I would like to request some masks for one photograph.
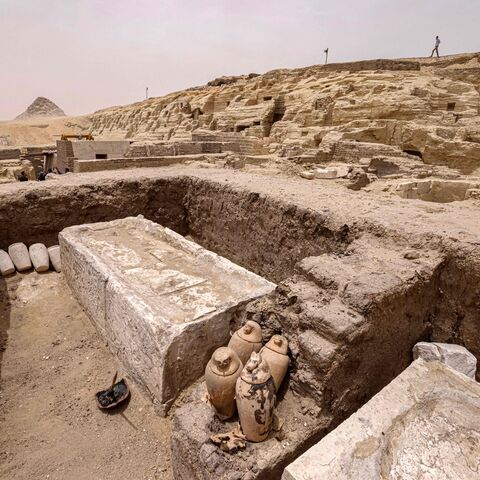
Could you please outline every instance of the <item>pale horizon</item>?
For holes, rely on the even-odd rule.
[[[260,73],[279,68],[294,68],[324,63],[324,48],[329,48],[329,63],[372,59],[429,56],[437,34],[441,38],[440,55],[447,55],[479,51],[478,24],[480,2],[440,0],[407,0],[389,5],[380,0],[347,0],[336,2],[305,0],[266,0],[261,3],[251,0],[231,4],[224,0],[186,0],[182,1],[72,0],[68,2],[57,0],[0,0],[0,37],[4,69],[0,78],[0,120],[11,120],[22,112],[39,96],[48,97],[69,115],[87,114],[100,109],[144,100],[147,86],[151,98],[205,83],[219,76]]]

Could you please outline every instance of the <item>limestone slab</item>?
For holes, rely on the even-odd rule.
[[[326,480],[376,479],[407,480],[448,479],[466,480],[478,479],[478,456],[480,441],[480,384],[436,361],[428,362],[418,359],[359,410],[285,469],[282,480]]]
[[[418,342],[413,349],[413,359],[421,358],[426,361],[439,361],[443,363],[457,371],[466,375],[473,379],[475,379],[477,360],[475,356],[464,347],[460,345],[434,342]]]
[[[150,396],[161,413],[166,411],[181,390],[201,376],[213,351],[228,342],[231,321],[249,301],[272,291],[275,285],[186,239],[170,230],[138,216],[110,222],[70,227],[59,234],[63,271],[71,288],[100,333],[134,378]]]

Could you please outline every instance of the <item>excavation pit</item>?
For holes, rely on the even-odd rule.
[[[287,443],[296,435],[288,450],[274,436],[262,445],[248,445],[246,450],[228,458],[208,441],[212,417],[210,407],[184,391],[172,408],[175,433],[172,437],[174,475],[190,479],[188,467],[202,480],[236,478],[235,472],[254,463],[253,478],[278,478],[283,468],[362,405],[411,363],[411,347],[418,341],[437,341],[463,344],[480,358],[478,303],[479,267],[477,216],[473,202],[463,202],[461,219],[457,203],[435,206],[393,198],[378,206],[374,197],[347,195],[335,185],[326,185],[320,190],[311,183],[273,178],[266,182],[263,178],[236,172],[189,170],[177,167],[161,170],[66,176],[57,182],[16,188],[16,195],[2,195],[3,208],[0,212],[0,247],[21,240],[28,245],[38,242],[56,244],[59,231],[70,225],[105,221],[142,214],[241,266],[279,284],[279,289],[248,304],[230,319],[228,331],[236,329],[246,318],[260,322],[266,342],[273,334],[284,334],[291,346],[291,366],[287,390],[277,410],[286,420]],[[193,321],[167,324],[169,329],[182,329],[197,323]],[[157,411],[165,411],[171,404],[157,401]],[[210,471],[209,455],[217,459],[214,471]],[[99,282],[98,289],[108,291],[107,282]],[[131,373],[117,345],[119,358]],[[188,443],[197,434],[194,448]],[[189,422],[197,425],[188,432]],[[147,342],[142,350],[149,352]]]
[[[273,291],[275,285],[190,241],[170,230],[145,219],[132,217],[114,221],[67,228],[59,236],[64,273],[72,291],[91,319],[102,337],[126,367],[133,379],[139,383],[152,399],[159,412],[165,413],[180,391],[201,376],[213,351],[228,342],[231,324],[247,302]]]

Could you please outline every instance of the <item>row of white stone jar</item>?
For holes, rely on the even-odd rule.
[[[5,250],[0,250],[0,272],[2,276],[10,275],[17,271],[21,272],[29,270],[33,268],[38,272],[44,272],[50,270],[50,263],[56,272],[61,272],[61,267],[60,248],[58,245],[47,248],[44,244],[38,243],[32,245],[28,248],[24,243],[19,242],[13,244],[8,247],[8,254]]]

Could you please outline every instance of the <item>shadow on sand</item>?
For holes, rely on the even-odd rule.
[[[5,351],[7,347],[8,339],[8,332],[10,327],[11,311],[11,306],[10,299],[8,293],[8,288],[7,281],[4,277],[0,277],[0,387],[2,382],[2,372],[3,356]]]

